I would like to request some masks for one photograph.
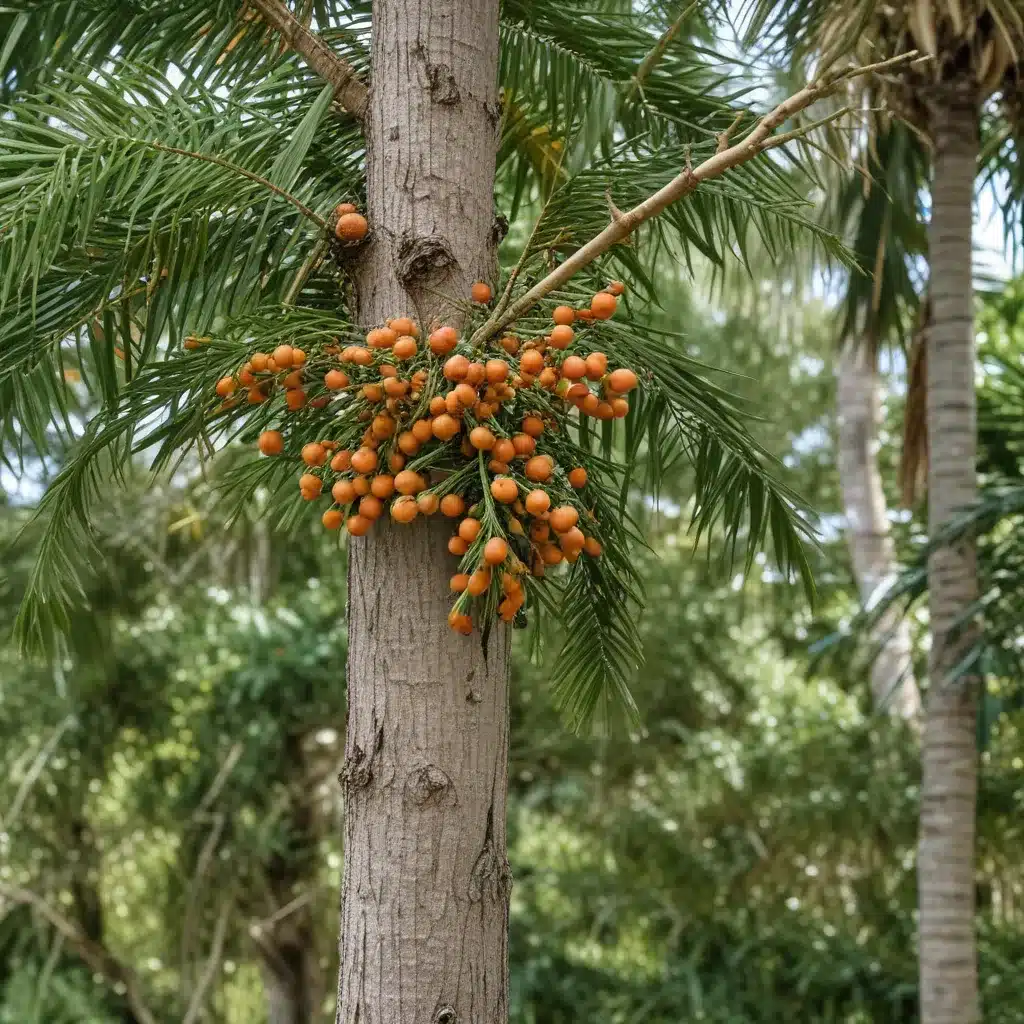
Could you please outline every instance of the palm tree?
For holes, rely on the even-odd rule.
[[[929,139],[932,151],[931,205],[928,234],[930,314],[927,348],[928,531],[935,538],[956,515],[976,501],[972,241],[972,217],[983,107],[991,96],[1016,90],[1015,56],[1024,40],[1024,12],[1017,0],[959,3],[912,2],[892,5],[865,0],[849,5],[760,1],[753,4],[752,37],[774,18],[779,38],[818,58],[818,69],[826,69],[841,55],[870,53],[875,56],[915,49],[930,58],[887,79],[882,95],[905,121]],[[976,761],[977,675],[959,670],[964,657],[974,644],[974,627],[967,621],[978,593],[973,546],[966,541],[934,548],[930,557],[930,686],[925,711],[919,859],[921,1005],[924,1024],[961,1024],[978,1019],[973,862],[977,770]]]
[[[0,123],[0,149],[12,174],[0,194],[4,248],[0,286],[0,406],[44,450],[47,419],[63,424],[65,360],[105,404],[42,503],[46,527],[19,624],[24,640],[41,644],[67,623],[91,553],[88,511],[135,452],[150,449],[156,471],[279,422],[276,403],[221,404],[213,386],[255,353],[301,344],[321,372],[341,336],[359,337],[389,316],[411,316],[427,332],[440,322],[474,329],[460,344],[471,355],[519,317],[522,332],[543,333],[550,316],[529,316],[539,301],[577,304],[616,271],[645,288],[646,264],[664,245],[721,255],[751,228],[784,241],[809,228],[799,191],[756,155],[787,140],[773,134],[783,121],[850,79],[843,71],[799,92],[733,142],[730,102],[716,99],[709,73],[658,7],[639,12],[630,4],[507,3],[501,20],[497,0],[303,4],[298,14],[280,1],[124,5],[60,2],[5,16],[4,53],[12,59],[11,115]],[[439,519],[421,519],[407,529],[386,522],[349,546],[346,850],[338,1021],[502,1021],[507,1013],[506,933],[510,882],[505,853],[509,636],[501,624],[470,640],[448,630],[448,533]],[[753,554],[768,536],[785,573],[804,572],[801,517],[728,400],[681,353],[680,341],[627,320],[597,330],[611,359],[640,368],[646,383],[624,434],[611,427],[601,440],[584,422],[566,455],[589,467],[606,550],[536,591],[547,613],[561,612],[567,643],[557,664],[558,690],[571,717],[581,722],[616,694],[629,703],[627,683],[639,657],[635,572],[627,555],[633,528],[611,502],[630,488],[629,468],[611,458],[623,448],[690,456],[696,465],[697,527]],[[498,246],[506,225],[493,208],[500,136],[538,117],[567,156],[517,266],[500,278],[506,294],[486,313],[465,301],[472,281],[499,283]],[[230,479],[236,504],[265,492],[285,522],[306,521],[286,463],[268,459],[243,465]],[[354,414],[323,414],[313,401],[287,423],[293,446],[340,431],[344,448],[365,430]],[[339,198],[363,204],[371,229],[364,242],[340,247],[330,237]],[[514,182],[536,173],[536,148],[512,145]],[[489,470],[453,461],[449,469],[470,487]],[[523,401],[559,409],[525,380]],[[420,467],[457,452],[432,443]],[[311,398],[330,400],[320,378],[307,381]],[[642,245],[622,245],[646,221]],[[645,130],[620,143],[626,121]],[[362,82],[367,65],[376,70],[372,91]],[[489,489],[471,499],[490,509]],[[589,141],[600,126],[607,146]]]

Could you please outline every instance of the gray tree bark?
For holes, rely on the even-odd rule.
[[[504,629],[494,629],[486,647],[479,633],[461,637],[447,626],[454,558],[446,552],[452,523],[437,517],[402,526],[383,521],[349,547],[349,709],[345,771],[345,856],[337,1023],[350,1024],[500,1024],[507,1019],[507,921],[511,878],[507,862],[505,809],[508,737],[508,638]],[[497,98],[498,0],[374,0],[373,79],[367,113],[367,205],[372,236],[361,255],[356,277],[360,321],[367,327],[399,315],[412,315],[425,331],[441,316],[453,322],[475,279],[493,280],[496,263],[493,194],[499,111]]]
[[[964,543],[934,551],[929,561],[931,645],[923,743],[923,769],[918,866],[921,1024],[969,1024],[980,1019],[976,965],[974,859],[977,776],[976,721],[979,680],[975,676],[948,678],[976,637],[973,627],[953,628],[978,593],[974,544]],[[933,313],[927,362],[927,416],[929,443],[929,534],[934,537],[955,513],[976,501],[976,407],[974,385],[973,293],[971,276],[973,199],[979,140],[979,103],[972,84],[951,83],[937,89],[934,99],[934,173],[929,241]]]
[[[877,462],[878,434],[881,412],[875,356],[867,343],[845,346],[839,355],[837,381],[838,466],[846,523],[847,542],[861,601],[867,605],[895,575],[895,558],[881,476]],[[914,719],[920,712],[920,696],[913,672],[910,633],[903,618],[894,609],[879,621],[870,640],[876,651],[871,668],[871,690],[875,706],[905,719]]]

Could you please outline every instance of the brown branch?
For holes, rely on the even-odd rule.
[[[915,50],[884,61],[832,73],[806,86],[762,117],[747,135],[731,146],[712,155],[695,168],[689,166],[662,188],[612,222],[602,231],[565,260],[499,315],[494,315],[474,333],[470,343],[480,345],[526,313],[549,293],[565,284],[582,269],[626,238],[644,222],[660,214],[669,206],[690,194],[702,183],[750,160],[772,145],[771,137],[778,127],[816,101],[833,92],[846,80],[912,61],[917,55]],[[809,126],[787,134],[787,141],[809,130]]]
[[[62,914],[40,895],[22,887],[0,882],[0,896],[12,902],[31,906],[65,939],[82,961],[96,973],[102,976],[113,986],[122,985],[125,991],[125,999],[131,1011],[141,1024],[157,1024],[157,1020],[142,999],[134,972],[111,954],[107,948],[83,935],[76,925]]]
[[[289,47],[302,56],[312,70],[334,87],[337,100],[356,117],[361,119],[364,115],[368,99],[368,90],[351,65],[339,56],[318,36],[305,27],[291,12],[281,0],[250,0],[251,6],[256,9],[267,24],[278,32]]]

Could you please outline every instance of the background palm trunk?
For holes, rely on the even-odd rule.
[[[486,646],[479,632],[464,638],[446,625],[452,597],[447,584],[457,562],[445,549],[453,524],[439,516],[402,527],[384,521],[350,547],[349,599],[348,722],[345,777],[345,863],[337,1022],[359,1024],[500,1024],[507,1019],[507,918],[511,879],[506,856],[505,809],[508,733],[508,638],[505,629],[494,629]],[[493,280],[497,259],[493,192],[497,137],[498,0],[377,0],[373,5],[373,81],[367,119],[367,200],[372,237],[359,256],[356,278],[360,319],[366,327],[401,314],[414,315],[426,330],[441,315],[454,322],[474,280]]]
[[[969,1024],[979,1018],[974,915],[974,849],[977,778],[976,719],[978,680],[973,676],[948,679],[976,637],[972,629],[953,627],[978,594],[973,544],[961,544],[937,550],[929,559],[931,646],[923,747],[923,770],[919,851],[920,961],[921,1017],[923,1024]],[[933,538],[953,515],[976,500],[976,419],[971,271],[973,195],[979,140],[979,105],[972,86],[954,83],[936,91],[934,117],[935,158],[929,243],[931,269],[929,292],[934,307],[927,362],[927,414],[929,445],[929,533]]]
[[[866,340],[859,345],[847,344],[839,354],[837,379],[838,465],[846,523],[847,543],[861,600],[866,604],[895,572],[895,559],[880,471],[877,463],[878,429],[881,417],[876,355]],[[913,672],[909,628],[896,609],[881,619],[872,636],[872,645],[877,651],[871,666],[871,690],[875,706],[909,720],[920,712],[920,698]]]

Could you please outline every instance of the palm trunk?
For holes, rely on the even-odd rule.
[[[847,541],[861,601],[867,604],[894,575],[895,559],[877,458],[880,409],[875,356],[867,342],[857,346],[847,345],[840,354],[837,380],[838,467],[847,527]],[[920,711],[920,697],[913,673],[909,628],[895,610],[881,618],[871,639],[875,654],[871,669],[871,690],[875,705],[905,719],[914,719]]]
[[[976,718],[978,679],[973,677],[948,678],[976,637],[971,627],[956,629],[956,623],[978,595],[974,547],[966,543],[937,550],[928,561],[931,626],[930,683],[925,716],[918,872],[919,879],[921,1024],[969,1024],[979,1019],[974,914],[974,852],[977,779]],[[927,417],[929,441],[929,532],[932,537],[960,510],[976,501],[976,419],[971,271],[973,195],[979,140],[979,106],[973,88],[954,83],[936,96],[934,123],[935,158],[929,243],[931,267],[929,292],[934,306],[927,362]]]
[[[455,560],[445,551],[452,523],[435,518],[400,527],[384,521],[350,546],[348,700],[345,782],[346,822],[338,1023],[352,1024],[500,1024],[507,1019],[507,924],[510,884],[505,835],[508,721],[508,639],[500,628],[484,646],[479,633],[463,638],[446,626]],[[496,263],[493,194],[497,133],[498,0],[374,0],[373,82],[367,116],[368,208],[372,237],[357,269],[359,316],[366,327],[401,314],[415,315],[424,329],[442,315],[452,319],[475,279],[493,280]]]

